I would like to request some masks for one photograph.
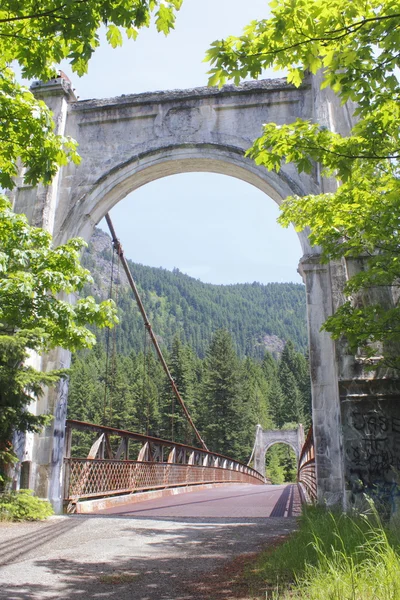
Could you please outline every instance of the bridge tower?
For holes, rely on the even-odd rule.
[[[149,182],[172,174],[197,171],[220,173],[241,179],[258,188],[279,205],[288,195],[317,194],[334,190],[335,182],[323,178],[317,164],[311,174],[299,173],[292,164],[283,165],[279,173],[269,172],[245,156],[246,151],[261,132],[263,123],[289,124],[298,118],[310,120],[346,136],[352,125],[352,107],[342,105],[330,89],[320,90],[319,74],[306,78],[299,89],[287,84],[285,79],[265,80],[234,86],[127,95],[116,98],[77,101],[69,82],[61,78],[33,85],[34,93],[53,109],[57,134],[71,136],[77,140],[82,161],[80,165],[69,164],[61,169],[50,186],[34,188],[24,184],[21,176],[10,195],[15,211],[26,213],[32,224],[48,229],[57,245],[77,235],[89,240],[96,225],[113,206],[130,193]],[[306,288],[316,467],[319,502],[345,506],[350,499],[377,482],[390,486],[400,463],[400,381],[388,373],[373,373],[366,371],[361,358],[350,354],[344,343],[335,343],[327,332],[321,331],[322,324],[345,300],[343,292],[349,273],[363,267],[356,261],[322,263],[319,248],[310,246],[307,231],[298,233],[303,255],[298,266]],[[64,383],[50,393],[32,410],[54,414],[54,421],[40,434],[20,441],[18,448],[25,484],[52,501],[56,509],[60,509],[67,393]],[[42,368],[69,367],[69,353],[57,351],[42,359]],[[388,306],[393,301],[388,291]]]
[[[302,424],[298,424],[297,429],[279,430],[264,430],[261,425],[257,425],[256,432],[256,437],[254,449],[254,469],[267,478],[265,462],[267,452],[270,447],[276,444],[281,443],[285,444],[291,447],[295,454],[297,463],[298,463],[301,451],[304,444],[304,429]]]

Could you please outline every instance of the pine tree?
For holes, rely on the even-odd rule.
[[[285,415],[285,405],[286,403],[285,396],[282,390],[279,379],[277,372],[269,383],[268,394],[268,401],[271,419],[275,427],[280,428],[284,425],[286,416]]]
[[[269,386],[266,380],[261,366],[252,359],[248,357],[244,361],[241,368],[241,410],[243,422],[243,429],[241,433],[242,442],[242,454],[246,457],[250,456],[254,443],[256,427],[259,423],[265,429],[272,428],[272,421],[269,414],[269,409],[268,396]]]
[[[286,344],[281,356],[278,367],[278,373],[279,381],[285,400],[283,414],[284,422],[295,422],[305,424],[308,420],[308,416],[306,420],[306,407],[309,403],[307,394],[310,388],[306,386],[309,381],[308,365],[304,356],[296,351],[292,342],[288,341]]]
[[[173,378],[179,392],[194,422],[196,422],[196,414],[194,396],[194,389],[195,377],[193,356],[189,347],[184,345],[177,334],[173,341],[171,352],[168,362],[170,372]],[[168,437],[174,441],[191,445],[194,443],[194,434],[172,389],[169,380],[165,377],[164,389],[162,396],[162,417],[163,429],[169,433]]]
[[[204,421],[203,428],[208,447],[214,451],[236,458],[240,458],[242,454],[241,441],[243,426],[243,417],[240,396],[239,363],[231,335],[226,329],[216,331],[206,355],[203,390],[204,413],[203,417]]]
[[[280,387],[282,391],[284,399],[281,416],[282,425],[289,422],[303,423],[304,421],[303,405],[302,396],[297,384],[296,379],[286,362],[280,361],[278,374]]]

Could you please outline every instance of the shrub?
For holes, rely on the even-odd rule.
[[[54,514],[51,504],[34,496],[32,490],[22,489],[17,492],[4,493],[0,495],[0,521],[32,521],[44,519]]]

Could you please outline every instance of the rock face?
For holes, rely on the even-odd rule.
[[[246,83],[239,87],[227,86],[221,89],[207,88],[126,96],[102,100],[76,101],[70,83],[61,78],[33,86],[36,95],[47,103],[54,112],[57,133],[77,138],[82,161],[79,166],[71,164],[63,168],[49,187],[29,188],[20,182],[12,193],[15,209],[26,213],[33,223],[50,230],[57,244],[77,235],[89,240],[95,226],[109,209],[129,193],[155,179],[182,172],[205,171],[226,174],[243,180],[257,187],[279,204],[287,195],[304,195],[334,190],[335,182],[322,179],[317,164],[311,175],[299,174],[293,165],[284,165],[279,173],[269,172],[245,157],[245,153],[266,122],[290,123],[300,118],[318,122],[322,126],[346,135],[352,125],[350,106],[342,107],[331,89],[320,90],[320,74],[308,78],[300,88],[294,88],[281,79]],[[397,423],[400,400],[397,384],[392,386],[393,374],[366,374],[357,358],[349,355],[343,344],[335,344],[321,326],[343,300],[342,294],[348,266],[340,263],[321,264],[317,248],[311,248],[305,231],[299,237],[304,255],[299,265],[306,286],[318,495],[320,502],[345,505],[378,478],[384,487],[393,485],[400,447]],[[52,500],[56,507],[60,506],[62,478],[62,444],[65,420],[65,390],[59,390],[59,394],[50,393],[40,407],[56,415],[53,423],[42,435],[36,437],[31,457],[30,485]],[[60,352],[43,358],[42,368],[68,363],[67,354]],[[384,455],[379,431],[370,424],[372,410],[377,423],[384,423],[385,447],[391,452]]]
[[[265,348],[274,355],[279,355],[282,353],[285,346],[285,341],[275,335],[264,335],[262,341]]]

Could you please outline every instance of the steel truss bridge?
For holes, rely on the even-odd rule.
[[[105,426],[96,425],[74,420],[68,420],[66,428],[66,456],[64,460],[64,503],[68,512],[73,512],[78,502],[84,500],[110,497],[139,492],[205,484],[228,483],[243,483],[262,484],[267,481],[263,475],[247,465],[220,454],[167,440]],[[298,471],[298,482],[304,501],[313,501],[316,497],[315,463],[312,430],[310,430],[300,456]],[[83,432],[94,441],[86,458],[72,458],[71,453],[73,437],[78,432]]]

